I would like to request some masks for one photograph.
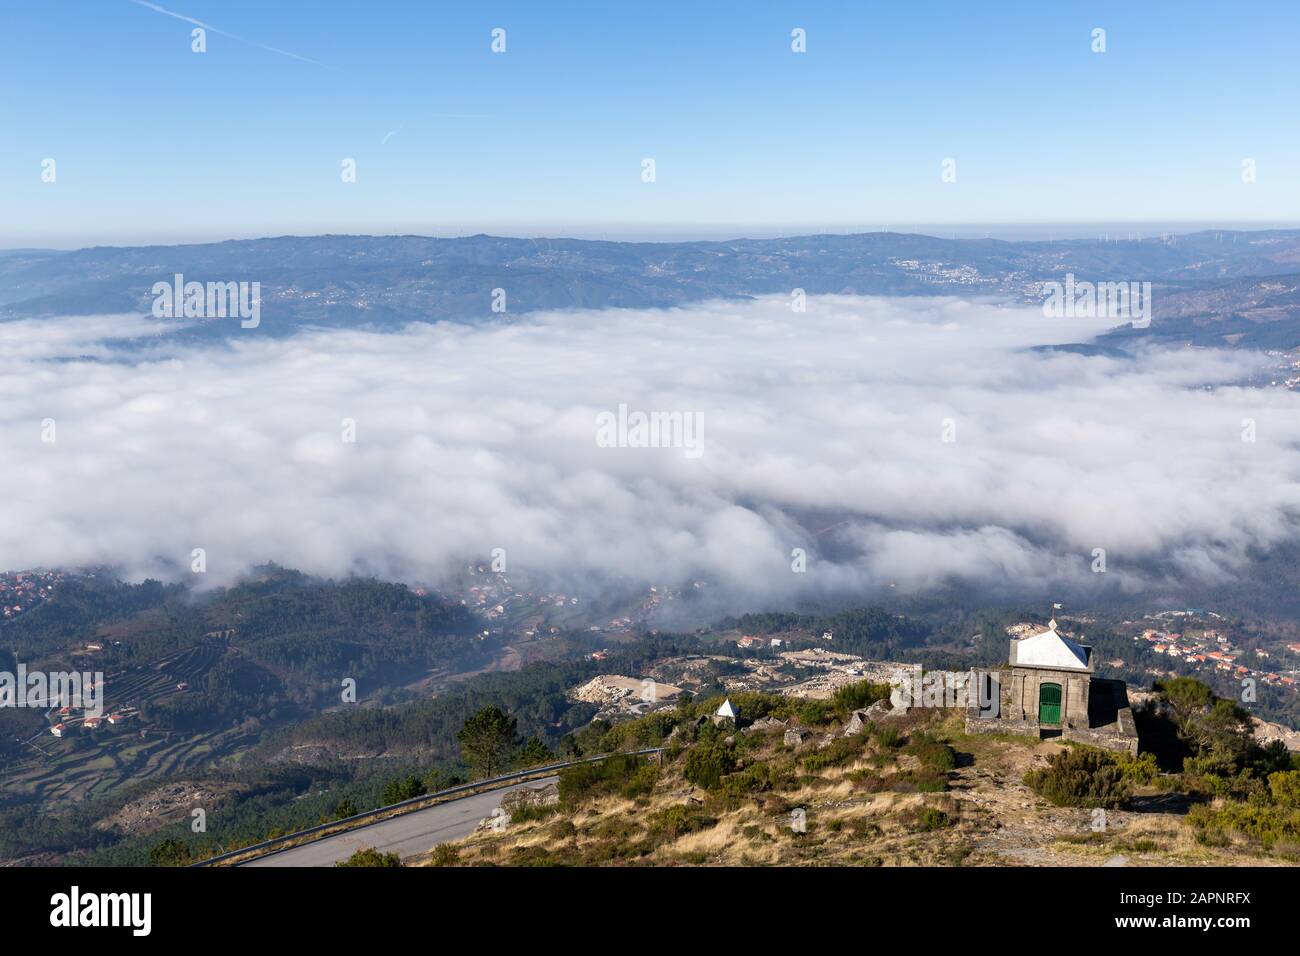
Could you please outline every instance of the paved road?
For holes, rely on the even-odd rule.
[[[558,777],[551,776],[459,799],[422,810],[398,816],[251,861],[244,866],[307,867],[330,866],[349,857],[358,849],[372,847],[382,852],[395,852],[404,857],[427,852],[436,844],[460,839],[471,834],[482,819],[491,815],[506,792],[527,787],[537,788],[556,781]]]

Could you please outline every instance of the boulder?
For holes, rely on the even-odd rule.
[[[503,795],[500,801],[501,809],[509,816],[513,816],[516,810],[525,807],[543,807],[556,805],[559,801],[558,785],[553,782],[539,788],[523,788],[511,791]]]
[[[779,730],[786,728],[786,722],[772,717],[764,717],[743,728],[742,733],[748,733],[752,731],[761,732]]]
[[[503,807],[498,807],[493,810],[492,815],[481,819],[476,828],[476,832],[487,831],[503,831],[510,822],[510,815]]]
[[[791,728],[786,730],[783,739],[784,745],[788,747],[797,748],[803,744],[811,735],[808,731],[796,728]]]
[[[847,737],[856,735],[865,731],[870,721],[867,710],[866,709],[853,711],[850,718],[846,723],[843,730],[843,736]]]
[[[882,699],[870,705],[864,712],[868,720],[875,720],[890,713],[891,709],[890,701],[886,699]]]

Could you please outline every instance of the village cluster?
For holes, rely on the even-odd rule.
[[[1162,612],[1148,619],[1159,626],[1148,626],[1132,638],[1136,642],[1145,642],[1153,653],[1191,665],[1193,670],[1213,671],[1240,679],[1252,679],[1268,685],[1295,687],[1297,670],[1294,662],[1278,661],[1273,652],[1263,648],[1247,649],[1236,646],[1224,627],[1218,624],[1219,616],[1210,611],[1203,614],[1217,624],[1209,626],[1202,623],[1195,611]],[[1300,655],[1300,642],[1283,645],[1288,653]]]
[[[477,611],[490,625],[479,634],[483,639],[493,635],[519,635],[527,639],[557,637],[572,629],[627,638],[635,637],[637,626],[642,624],[667,602],[673,601],[680,593],[668,588],[649,587],[643,596],[628,602],[603,623],[591,623],[601,620],[601,611],[592,608],[591,602],[561,591],[536,589],[487,564],[467,566],[464,582],[449,591],[459,596],[460,603]],[[421,595],[428,593],[427,589],[417,587],[414,592]]]
[[[64,706],[57,709],[58,721],[48,729],[53,736],[61,738],[73,732],[78,728],[91,731],[100,729],[106,725],[115,727],[123,724],[138,713],[134,708],[128,708],[100,717],[85,715],[82,708],[71,706]]]
[[[48,599],[65,577],[61,571],[38,570],[36,571],[15,571],[0,573],[0,614],[6,619],[14,618]]]

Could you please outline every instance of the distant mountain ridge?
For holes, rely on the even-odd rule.
[[[119,312],[149,314],[153,284],[182,273],[188,281],[260,281],[264,333],[286,335],[303,326],[392,328],[414,321],[500,322],[504,316],[492,311],[493,289],[506,290],[508,317],[541,310],[674,307],[710,299],[787,293],[798,287],[810,294],[1007,296],[1027,302],[1040,301],[1042,282],[1063,280],[1067,272],[1090,281],[1151,281],[1155,287],[1153,325],[1141,335],[1212,344],[1284,348],[1300,347],[1300,230],[1206,231],[1167,239],[1024,241],[957,239],[889,232],[720,241],[644,242],[493,237],[349,236],[283,237],[189,245],[90,248],[73,251],[14,251],[0,257],[0,319]],[[229,323],[205,323],[186,337],[221,337],[232,332]]]

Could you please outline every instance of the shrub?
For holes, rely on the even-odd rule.
[[[1151,784],[1160,773],[1154,753],[1146,752],[1135,757],[1127,753],[1118,753],[1115,758],[1125,780],[1141,785]]]
[[[951,866],[963,866],[966,860],[974,851],[974,847],[967,843],[962,843],[944,851],[944,856],[945,862]]]
[[[876,793],[889,789],[888,781],[875,770],[863,769],[849,773],[849,779],[866,793]]]
[[[733,771],[735,766],[734,757],[731,749],[719,743],[699,744],[688,752],[683,775],[688,781],[705,789],[717,789],[723,776]]]
[[[434,866],[448,866],[455,865],[459,860],[459,851],[455,845],[446,843],[442,843],[434,847],[431,855],[431,861]]]
[[[932,792],[945,792],[948,787],[948,781],[946,773],[927,772],[923,770],[918,770],[904,776],[904,779],[911,783],[917,792],[927,793]]]
[[[648,821],[648,833],[652,840],[659,841],[671,841],[681,836],[711,828],[717,824],[717,818],[708,815],[701,809],[684,805],[674,805],[652,814]]]
[[[880,746],[887,749],[894,749],[900,746],[902,742],[902,738],[898,729],[892,726],[886,726],[882,727],[878,727],[875,733],[875,739]]]
[[[577,829],[573,822],[567,819],[563,819],[553,823],[549,829],[549,834],[552,838],[559,839],[570,839],[576,837]]]
[[[1300,808],[1300,771],[1284,771],[1270,774],[1268,779],[1272,800],[1279,806],[1289,808]]]
[[[177,867],[188,866],[191,862],[191,855],[188,845],[173,839],[166,839],[151,849],[149,855],[150,865],[156,867]]]
[[[804,758],[802,762],[803,768],[807,773],[816,773],[827,767],[837,766],[849,762],[860,755],[863,749],[864,741],[857,737],[840,737]]]
[[[402,867],[399,855],[395,853],[381,853],[373,848],[364,848],[358,850],[347,859],[336,863],[335,867],[382,867],[391,868]]]
[[[543,820],[555,815],[558,811],[558,806],[554,804],[538,804],[520,803],[510,812],[510,823],[516,823],[533,822]]]
[[[806,700],[800,702],[795,708],[794,713],[803,724],[810,726],[817,726],[827,724],[836,718],[836,707],[831,701],[819,700]]]
[[[613,726],[600,738],[599,747],[604,752],[639,749],[656,746],[662,743],[678,723],[679,715],[673,710],[660,710],[637,719]]]
[[[891,692],[891,687],[888,683],[876,684],[868,680],[859,682],[838,688],[832,698],[832,702],[837,711],[842,714],[867,707],[880,700],[887,699]]]
[[[1093,748],[1078,748],[1064,751],[1053,756],[1047,769],[1031,771],[1025,775],[1024,784],[1057,806],[1117,808],[1123,806],[1129,796],[1129,787],[1121,769],[1109,754]]]
[[[923,807],[917,815],[917,828],[922,831],[931,831],[944,828],[951,825],[952,821],[948,814],[936,807]]]
[[[622,754],[616,754],[602,761],[582,764],[560,770],[558,783],[560,803],[566,806],[573,806],[583,801],[617,793],[630,798],[650,792],[658,776],[658,769],[641,757]]]
[[[944,774],[956,768],[956,752],[948,745],[924,733],[917,733],[906,747],[905,752],[917,757],[923,769],[932,774]]]
[[[1195,828],[1199,841],[1211,845],[1225,845],[1230,835],[1236,835],[1258,842],[1267,850],[1300,842],[1300,810],[1290,807],[1253,802],[1230,801],[1218,806],[1199,805],[1192,807],[1188,814],[1188,821]]]
[[[739,772],[730,774],[723,778],[721,784],[724,795],[735,798],[769,791],[773,789],[783,788],[793,783],[792,776],[782,774],[769,763],[756,763]]]

